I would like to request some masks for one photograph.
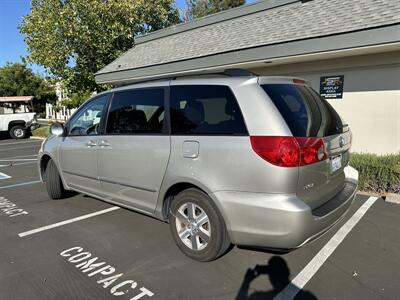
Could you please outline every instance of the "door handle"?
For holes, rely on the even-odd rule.
[[[101,140],[99,144],[100,147],[109,147],[110,145],[110,143],[106,140]]]
[[[89,140],[86,144],[88,148],[92,148],[97,146],[97,143],[95,141],[91,140]]]

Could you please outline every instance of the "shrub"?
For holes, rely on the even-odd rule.
[[[350,165],[357,169],[359,172],[359,186],[360,190],[378,193],[400,193],[400,154],[398,154],[379,156],[374,154],[352,153],[350,157]]]
[[[41,113],[37,113],[37,117],[41,119],[45,119],[46,117],[46,112],[39,112]]]
[[[50,135],[49,128],[51,127],[47,126],[42,126],[32,131],[32,136],[46,138]]]

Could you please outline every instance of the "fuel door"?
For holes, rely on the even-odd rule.
[[[199,155],[199,142],[197,141],[185,141],[183,142],[182,151],[183,157],[188,158],[197,158]]]

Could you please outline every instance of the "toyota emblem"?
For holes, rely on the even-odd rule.
[[[342,137],[339,138],[339,143],[340,147],[343,147],[345,143],[344,138]]]

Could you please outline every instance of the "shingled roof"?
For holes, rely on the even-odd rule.
[[[321,0],[305,1],[283,0],[266,0],[213,15],[188,23],[177,25],[135,39],[135,46],[96,74],[96,81],[100,83],[110,82],[133,81],[140,78],[153,77],[168,73],[173,74],[188,71],[258,60],[267,60],[272,58],[366,46],[400,42],[400,1],[386,0]]]

